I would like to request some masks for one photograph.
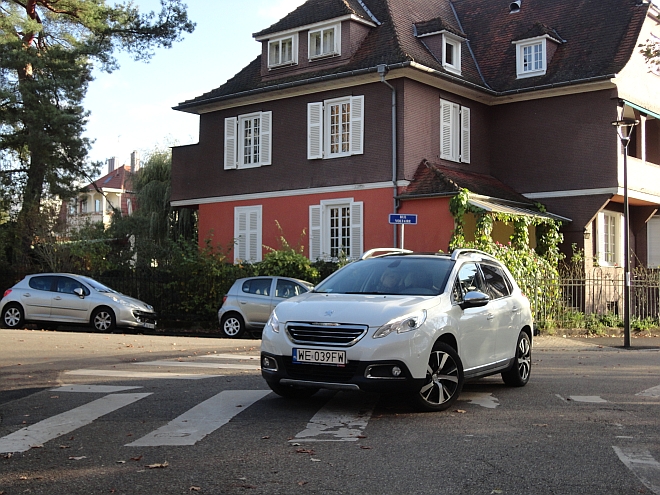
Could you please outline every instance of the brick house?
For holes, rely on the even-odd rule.
[[[515,0],[309,0],[275,24],[253,35],[262,53],[222,86],[173,108],[200,115],[199,144],[173,147],[172,205],[199,209],[199,243],[210,237],[217,246],[234,246],[234,260],[261,260],[265,246],[276,246],[280,227],[291,244],[305,231],[305,254],[312,259],[346,254],[351,258],[370,248],[399,245],[401,231],[388,223],[388,213],[417,213],[419,224],[405,228],[405,248],[424,251],[447,250],[454,222],[447,205],[460,188],[469,189],[471,203],[488,211],[513,211],[521,215],[545,215],[535,207],[541,202],[554,218],[563,219],[564,251],[570,253],[572,243],[584,249],[587,263],[619,267],[622,263],[623,148],[611,123],[625,115],[640,120],[629,147],[628,174],[631,245],[639,263],[660,266],[660,111],[660,72],[645,61],[637,45],[660,37],[657,6],[639,0]],[[493,235],[506,242],[508,235],[505,225]]]

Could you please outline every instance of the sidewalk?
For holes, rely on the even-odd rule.
[[[631,345],[630,349],[623,349],[623,337],[596,337],[574,336],[552,336],[542,335],[533,337],[533,348],[538,350],[549,349],[581,349],[608,348],[614,348],[622,350],[633,350],[637,349],[652,350],[660,350],[660,337],[633,337],[631,340]]]

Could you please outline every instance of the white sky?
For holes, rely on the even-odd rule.
[[[132,61],[126,54],[119,54],[120,69],[110,74],[94,71],[95,80],[90,83],[84,107],[91,112],[84,136],[94,140],[90,154],[91,161],[103,161],[116,155],[118,166],[130,163],[130,153],[137,149],[143,157],[156,147],[164,147],[174,144],[189,144],[198,142],[198,116],[173,110],[173,106],[219,87],[260,54],[260,44],[252,38],[252,34],[268,27],[302,4],[304,0],[183,0],[188,6],[188,17],[197,24],[195,31],[168,50],[160,48],[149,63]],[[160,0],[133,0],[142,12],[160,11]],[[101,171],[101,176],[108,172],[105,166]]]

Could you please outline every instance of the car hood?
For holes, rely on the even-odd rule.
[[[278,304],[276,308],[277,317],[281,323],[294,321],[301,322],[313,322],[355,324],[367,325],[373,327],[378,327],[395,318],[400,317],[421,309],[425,309],[436,304],[437,296],[380,295],[344,294],[313,293],[309,292]]]
[[[138,309],[145,311],[153,312],[153,307],[139,300],[125,295],[120,293],[108,293],[104,292],[102,293],[98,293],[102,296],[107,297],[111,299],[115,302],[121,304],[123,303],[128,306],[132,306]]]

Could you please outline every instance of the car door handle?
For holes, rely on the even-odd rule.
[[[56,296],[52,299],[57,300],[59,300],[57,301],[61,300],[61,297],[60,296]]]
[[[245,305],[243,304],[247,304],[247,301],[241,300],[239,300],[239,303]]]
[[[514,312],[514,313],[519,311],[520,309],[519,307],[515,306],[514,306],[511,311]]]
[[[30,293],[25,293],[24,292],[23,297],[31,297]]]
[[[488,313],[486,316],[487,320],[491,320],[494,319],[495,315],[492,313]]]

